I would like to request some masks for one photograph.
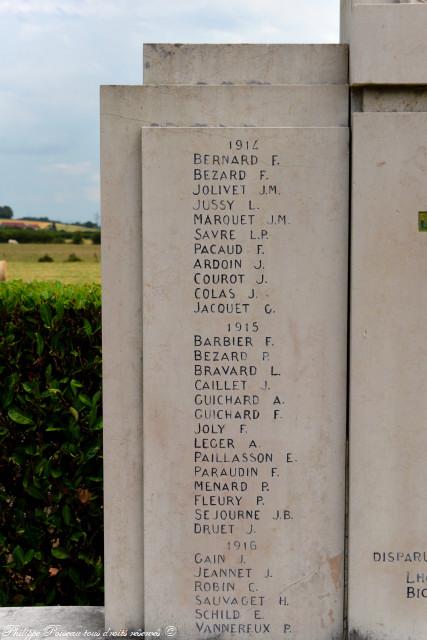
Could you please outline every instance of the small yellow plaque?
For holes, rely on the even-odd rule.
[[[420,211],[418,215],[418,230],[421,232],[427,232],[427,211]]]

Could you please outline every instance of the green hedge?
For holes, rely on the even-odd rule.
[[[9,227],[0,225],[0,243],[7,243],[11,238],[23,244],[27,243],[58,244],[64,244],[66,240],[70,240],[76,244],[82,243],[84,239],[92,240],[93,244],[100,244],[100,232],[88,230],[86,231],[77,231],[73,232],[62,230],[57,231],[49,229],[30,229]]]
[[[64,243],[67,238],[73,234],[66,234],[68,233],[41,229],[37,230],[33,229],[26,229],[14,228],[0,227],[0,243],[7,243],[10,238],[16,240],[20,243]]]
[[[66,286],[58,283],[0,283],[0,606],[103,604],[102,427],[101,407],[101,303],[99,286]]]

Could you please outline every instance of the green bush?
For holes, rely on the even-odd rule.
[[[68,258],[64,261],[67,262],[80,262],[83,260],[74,253],[70,254],[69,254]]]
[[[77,245],[82,244],[83,244],[83,239],[84,237],[82,233],[80,232],[75,232],[71,235],[73,235],[72,239],[72,243]]]
[[[0,284],[0,565],[0,605],[19,606],[42,605],[96,605],[103,603],[103,564],[101,369],[101,307],[99,286],[65,286],[60,284],[11,282]]]
[[[72,232],[74,231],[56,230],[52,227],[43,229],[17,228],[0,225],[0,243],[7,243],[10,238],[16,240],[20,243],[55,243],[62,244],[68,240],[73,244],[82,244],[85,240],[89,240],[96,244],[100,244],[100,232],[91,230]],[[99,234],[99,242],[93,237]]]
[[[43,263],[50,263],[54,262],[54,260],[50,255],[46,254],[38,258],[38,262]]]

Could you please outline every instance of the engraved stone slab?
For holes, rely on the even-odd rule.
[[[425,275],[427,271],[427,236],[422,230],[420,213],[427,209],[427,154],[425,142],[427,134],[427,114],[368,113],[354,115],[353,199],[352,300],[350,451],[350,509],[349,626],[355,638],[378,640],[424,640],[427,636],[427,540],[426,536],[427,504],[425,493],[427,470],[424,459],[427,448],[427,396],[425,388],[427,376],[427,347],[425,338],[427,310]]]
[[[145,621],[146,630],[176,628],[178,640],[249,638],[259,637],[328,640],[342,638],[345,425],[346,407],[346,315],[348,176],[348,131],[343,128],[145,128],[142,134],[143,284],[143,365]]]
[[[348,49],[346,45],[323,44],[202,44],[144,44],[144,84],[179,84],[183,85],[194,84],[269,84],[346,84],[348,80]]]

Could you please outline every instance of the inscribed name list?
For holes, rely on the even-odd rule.
[[[144,483],[146,629],[175,626],[179,639],[257,637],[330,640],[342,632],[346,342],[346,308],[348,132],[343,128],[144,128],[142,132],[143,250]]]

